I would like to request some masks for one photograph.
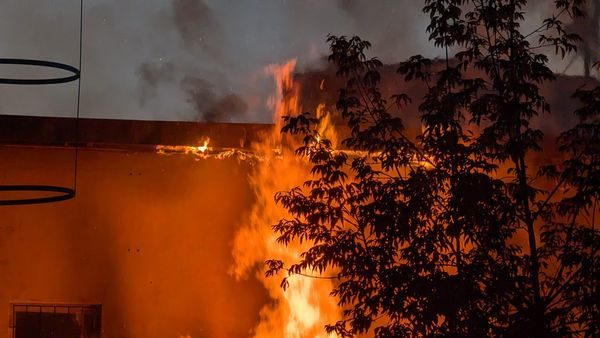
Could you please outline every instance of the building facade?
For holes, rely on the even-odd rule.
[[[187,123],[80,120],[78,140],[72,132],[73,120],[48,118],[3,117],[0,123],[0,184],[46,184],[69,186],[73,185],[75,145],[78,141],[76,198],[67,201],[45,204],[0,207],[0,310],[0,329],[9,337],[27,338],[120,337],[246,337],[257,322],[260,309],[268,299],[266,292],[255,279],[236,281],[229,272],[232,264],[231,247],[235,231],[244,221],[254,198],[246,177],[253,164],[235,157],[198,159],[195,155],[175,152],[168,155],[156,153],[156,145],[191,145],[200,143],[199,134],[210,138],[213,146],[247,148],[257,133],[271,127],[256,125],[214,125]],[[3,199],[28,197],[5,192]]]

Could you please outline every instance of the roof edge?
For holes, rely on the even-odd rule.
[[[10,115],[0,115],[0,145],[7,145],[48,146],[69,147],[75,146],[92,148],[123,149],[136,149],[140,150],[153,149],[158,145],[183,146],[187,145],[196,146],[202,145],[209,138],[211,146],[226,148],[249,148],[252,143],[257,142],[264,133],[272,132],[274,125],[270,124],[240,123],[189,122],[185,121],[153,121],[87,118],[47,117]]]

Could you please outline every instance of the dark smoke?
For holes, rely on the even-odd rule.
[[[210,122],[229,122],[233,119],[242,117],[246,114],[248,107],[242,98],[235,94],[229,93],[222,95],[217,94],[215,86],[206,80],[202,78],[187,76],[181,82],[181,87],[186,93],[187,102],[194,108],[198,120]]]
[[[166,120],[195,120],[199,114],[196,108],[187,101],[187,93],[180,85],[186,76],[204,78],[214,86],[215,102],[233,93],[248,105],[244,118],[235,122],[271,122],[271,113],[266,104],[274,89],[272,80],[262,72],[265,66],[297,58],[299,72],[318,68],[322,56],[329,52],[325,39],[328,33],[339,35],[358,35],[372,42],[373,48],[370,54],[389,64],[399,62],[414,54],[422,54],[431,58],[444,54],[428,42],[426,30],[428,17],[422,13],[423,0],[292,0],[242,0],[135,0],[131,1],[100,0],[84,2],[84,20],[81,110],[85,117]],[[3,0],[0,15],[0,41],[4,56],[52,60],[78,65],[79,5],[70,0],[35,1]],[[0,112],[8,114],[73,116],[76,85],[72,84],[31,88],[4,86],[0,92]],[[522,30],[528,32],[540,26],[542,18],[552,13],[552,0],[532,0],[525,10],[527,17]],[[567,74],[582,74],[582,58],[569,56],[563,60],[552,58],[552,69],[560,73],[572,62]],[[204,110],[200,116],[213,115]]]
[[[230,85],[229,90],[225,90],[228,73],[224,73],[218,69],[208,69],[198,68],[190,64],[189,61],[181,62],[166,61],[153,63],[147,62],[141,64],[137,71],[138,79],[140,83],[140,104],[151,109],[150,100],[162,94],[159,90],[171,87],[177,83],[187,104],[187,108],[193,112],[193,119],[212,122],[230,122],[245,115],[249,107],[239,94],[233,93]],[[222,66],[229,64],[223,49],[227,42],[219,21],[213,9],[202,0],[171,0],[171,13],[168,17],[169,26],[173,27],[183,45],[182,51],[192,57],[200,65],[204,63],[218,64]]]
[[[222,54],[220,48],[221,42],[224,37],[219,23],[212,9],[202,0],[173,0],[172,5],[174,24],[177,31],[184,44],[184,47],[193,51],[205,52],[214,57],[218,57]]]
[[[247,105],[240,95],[224,90],[227,75],[217,70],[198,69],[187,62],[162,61],[153,63],[147,62],[141,64],[137,71],[138,79],[140,83],[140,104],[145,107],[151,107],[150,100],[162,94],[160,90],[178,83],[178,90],[182,91],[188,110],[192,111],[194,120],[214,122],[229,122],[245,115],[248,109]],[[223,47],[226,42],[220,23],[213,10],[202,0],[171,0],[171,15],[167,18],[183,44],[183,51],[193,57],[200,64],[206,62],[224,65],[228,63],[223,55]]]
[[[351,13],[357,10],[358,5],[356,0],[338,0],[339,2],[340,7],[344,10]]]
[[[234,94],[228,94],[221,98],[215,102],[210,109],[208,109],[204,115],[204,119],[207,121],[217,121],[215,122],[231,121],[231,118],[236,118],[244,116],[247,112],[248,106],[238,95]]]

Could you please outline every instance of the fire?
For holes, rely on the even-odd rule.
[[[318,104],[316,114],[317,118],[320,118],[320,122],[318,128],[318,134],[317,138],[319,141],[321,136],[322,136],[328,139],[332,144],[335,149],[338,143],[338,138],[336,130],[334,125],[331,119],[330,114],[325,108],[325,104]]]
[[[299,88],[293,80],[293,73],[296,63],[295,59],[281,65],[269,65],[264,72],[275,79],[276,93],[268,102],[268,106],[273,109],[276,127],[271,135],[267,135],[261,144],[256,145],[254,151],[269,158],[256,166],[250,178],[250,183],[254,190],[257,199],[248,218],[248,223],[243,225],[234,238],[233,254],[235,263],[231,271],[236,278],[245,278],[252,274],[262,283],[274,301],[262,308],[260,315],[261,320],[253,331],[253,337],[317,338],[336,337],[325,333],[324,326],[340,319],[341,314],[335,300],[329,294],[333,286],[331,279],[317,279],[300,275],[294,275],[289,278],[289,287],[284,291],[280,286],[281,276],[273,278],[264,278],[264,262],[268,259],[280,259],[287,263],[297,261],[306,244],[292,243],[286,247],[276,243],[276,238],[270,226],[289,215],[273,201],[275,193],[301,185],[309,172],[308,164],[294,155],[295,144],[292,139],[282,143],[281,132],[282,116],[298,114],[301,110],[299,98]],[[319,129],[325,137],[335,139],[335,132],[322,106],[317,113],[322,117],[323,122]]]
[[[315,278],[310,270],[303,275],[294,275],[288,278],[289,285],[284,292],[280,285],[282,276],[271,278],[264,278],[264,262],[269,259],[280,259],[289,264],[298,260],[301,252],[305,251],[307,244],[293,243],[286,247],[276,243],[276,237],[271,228],[277,221],[288,216],[285,211],[275,203],[274,197],[277,192],[290,189],[303,183],[310,171],[308,163],[294,155],[294,150],[299,144],[293,140],[283,140],[280,132],[283,121],[282,116],[295,115],[301,112],[300,88],[292,79],[297,60],[292,60],[280,65],[269,65],[263,74],[274,77],[276,89],[275,94],[267,100],[266,105],[273,111],[275,126],[272,133],[265,135],[261,141],[250,149],[209,147],[210,138],[204,137],[201,146],[180,146],[158,145],[155,150],[162,155],[182,154],[195,156],[196,160],[236,158],[240,160],[247,160],[256,165],[248,180],[257,196],[246,224],[242,224],[234,239],[232,254],[234,258],[234,265],[230,270],[237,279],[246,278],[252,274],[263,284],[273,301],[263,307],[260,313],[260,321],[252,332],[253,337],[316,338],[336,338],[335,334],[326,334],[324,325],[334,323],[341,318],[341,312],[335,300],[329,294],[333,287],[334,280],[325,278]],[[319,136],[329,139],[335,148],[338,141],[336,131],[324,104],[318,106],[316,113],[321,122],[318,127]],[[324,275],[333,275],[332,271],[325,271]],[[318,135],[317,142],[321,141]]]
[[[218,148],[208,147],[208,140],[202,146],[183,146],[157,145],[155,148],[156,152],[161,155],[191,155],[195,157],[195,160],[216,159],[221,160],[233,158],[242,161],[246,161],[252,165],[258,162],[264,161],[265,157],[260,154],[247,150],[236,148]]]
[[[211,138],[205,137],[200,146],[179,146],[161,145],[157,145],[155,149],[156,149],[157,153],[162,154],[180,153],[187,154],[192,154],[204,158],[208,155],[208,152],[212,152],[212,148],[208,147],[209,142]]]
[[[198,150],[202,153],[204,153],[209,149],[208,146],[210,139],[211,138],[206,138],[203,144],[204,145],[198,146]]]

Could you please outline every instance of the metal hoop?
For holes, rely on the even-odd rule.
[[[37,85],[58,84],[70,82],[78,80],[77,95],[77,105],[76,110],[77,114],[76,137],[76,142],[74,162],[73,188],[48,185],[0,185],[0,192],[31,192],[36,193],[49,192],[56,194],[52,196],[17,199],[0,199],[0,206],[25,205],[49,203],[67,200],[74,198],[76,193],[77,179],[78,149],[77,145],[79,137],[79,120],[81,89],[80,72],[82,61],[83,29],[83,17],[84,5],[83,0],[80,0],[79,35],[79,68],[69,65],[57,62],[31,59],[7,58],[0,58],[0,64],[15,65],[23,65],[50,68],[62,70],[72,73],[71,75],[60,77],[55,77],[36,79],[0,78],[0,84],[19,85]]]
[[[57,193],[57,195],[45,197],[40,197],[24,199],[0,199],[0,206],[22,205],[39,204],[57,202],[75,198],[75,190],[70,188],[46,185],[0,185],[0,192],[21,192],[25,191],[32,192],[52,192]]]
[[[73,66],[61,63],[42,60],[25,59],[5,58],[0,58],[0,64],[17,65],[25,65],[57,69],[64,70],[73,73],[73,75],[62,77],[36,79],[32,79],[0,78],[0,84],[27,85],[36,85],[57,84],[71,82],[80,78],[80,70]]]

